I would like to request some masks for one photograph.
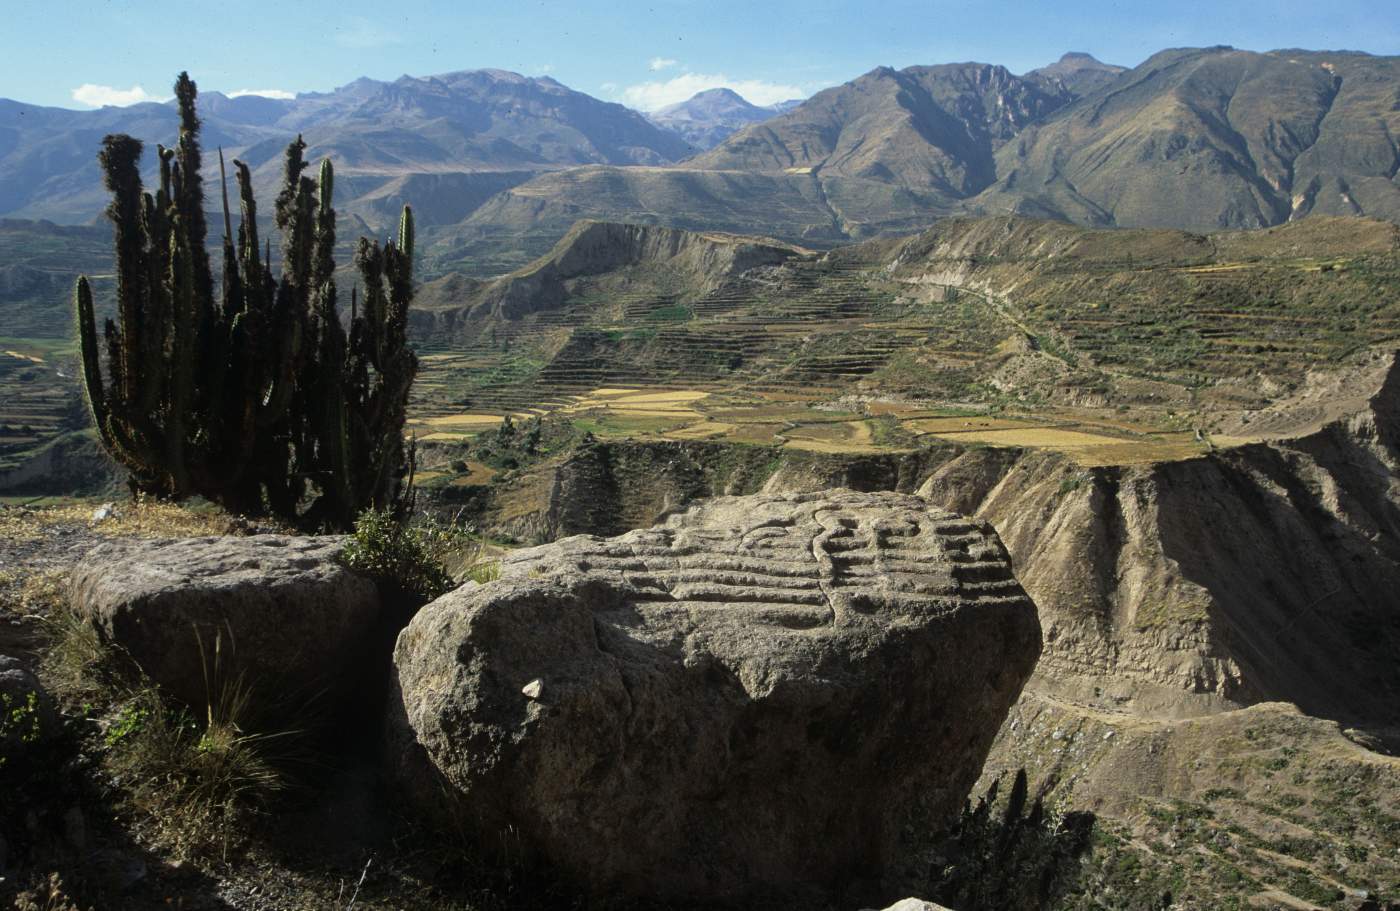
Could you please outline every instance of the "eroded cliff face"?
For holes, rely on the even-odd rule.
[[[970,450],[936,469],[918,491],[936,503],[986,519],[996,527],[1012,555],[1019,577],[1039,606],[1046,629],[1046,648],[1032,688],[1089,706],[1163,717],[1193,715],[1265,701],[1290,701],[1314,716],[1391,725],[1400,720],[1400,671],[1393,659],[1400,642],[1400,373],[1392,366],[1364,410],[1297,439],[1252,444],[1187,461],[1082,470],[1053,455],[1026,453],[1011,457],[994,450]]]

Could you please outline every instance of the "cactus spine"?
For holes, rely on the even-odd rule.
[[[248,165],[233,161],[241,214],[235,237],[229,206],[225,160],[219,155],[223,211],[222,276],[217,299],[207,250],[195,84],[183,72],[175,84],[182,125],[175,149],[159,148],[160,188],[145,193],[138,173],[142,142],[124,135],[106,136],[99,158],[110,193],[117,257],[117,319],[106,321],[106,376],[104,380],[91,287],[84,276],[77,283],[75,305],[87,398],[103,445],[130,470],[132,490],[177,499],[198,493],[240,514],[271,514],[302,527],[348,528],[364,507],[404,510],[411,499],[411,454],[402,441],[407,395],[418,365],[406,339],[407,309],[412,297],[412,217],[406,209],[397,242],[383,246],[362,240],[356,259],[375,304],[353,314],[348,338],[339,316],[334,271],[335,220],[332,165],[322,161],[317,179],[307,178],[302,137],[287,146],[282,189],[276,201],[275,222],[281,233],[281,270],[274,279],[268,250],[260,251],[256,207]]]

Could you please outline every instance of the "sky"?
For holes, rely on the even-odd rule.
[[[1296,47],[1400,54],[1400,0],[1152,0],[1061,0],[1051,3],[981,0],[621,0],[617,2],[542,0],[337,0],[239,0],[215,4],[195,0],[3,0],[7,14],[0,35],[0,98],[75,109],[167,98],[176,72],[187,68],[203,90],[288,96],[304,91],[326,91],[362,76],[382,80],[488,67],[553,78],[577,90],[646,111],[682,100],[703,89],[728,86],[758,105],[804,96],[876,68],[973,60],[1001,64],[1018,73],[1055,61],[1065,51],[1085,51],[1107,62],[1133,66],[1162,48],[1224,44],[1254,50]]]

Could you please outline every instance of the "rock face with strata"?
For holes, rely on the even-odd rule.
[[[338,537],[255,536],[104,543],[93,549],[72,574],[69,597],[76,610],[93,624],[104,642],[125,652],[149,679],[188,704],[203,705],[209,696],[206,674],[215,670],[215,644],[217,639],[219,676],[241,673],[269,691],[306,699],[344,687],[359,670],[381,605],[375,585],[335,562],[343,541]]]
[[[740,899],[767,891],[840,890],[879,880],[913,808],[947,819],[960,809],[999,725],[1034,666],[1041,644],[1035,608],[1012,574],[1006,552],[990,529],[907,495],[830,491],[821,494],[716,498],[658,525],[610,539],[580,536],[508,555],[499,581],[461,588],[424,608],[398,638],[390,726],[407,790],[438,810],[446,792],[455,820],[476,833],[481,845],[538,857],[596,890],[653,897]]]

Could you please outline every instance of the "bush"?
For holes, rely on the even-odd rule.
[[[386,510],[368,510],[361,514],[340,557],[343,565],[372,579],[382,586],[425,603],[444,594],[456,585],[445,567],[444,558],[460,538],[460,533],[433,523],[417,525],[401,521]]]

